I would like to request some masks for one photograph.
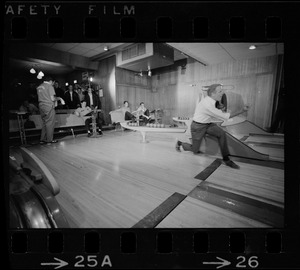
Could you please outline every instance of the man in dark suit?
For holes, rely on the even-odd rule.
[[[59,83],[58,81],[55,81],[53,87],[54,85],[55,94],[56,92],[56,97],[61,97],[62,99],[66,98],[64,97],[64,93],[63,89],[60,88]],[[58,103],[55,109],[62,109],[64,108],[64,104],[63,106],[60,100],[58,100]]]
[[[73,90],[73,85],[70,84],[68,88],[68,91],[65,92],[64,97],[65,97],[64,100],[67,108],[70,109],[76,109],[81,106],[79,95],[74,91]]]
[[[89,87],[84,100],[86,102],[86,106],[91,108],[92,109],[98,108],[96,109],[100,110],[102,109],[101,102],[99,96],[94,93],[91,87]],[[103,115],[100,111],[99,113],[98,111],[96,119],[96,123],[98,128],[98,133],[99,135],[103,135],[102,131]],[[88,137],[90,137],[92,133],[91,132],[90,124],[92,123],[92,117],[87,119],[86,118],[85,125],[88,133]]]

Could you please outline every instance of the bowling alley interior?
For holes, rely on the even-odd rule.
[[[188,43],[12,43],[8,48],[6,68],[8,95],[4,97],[4,106],[7,110],[7,121],[9,220],[9,228],[283,228],[285,212],[285,124],[284,43]],[[215,118],[212,123],[225,132],[230,158],[240,168],[236,169],[224,164],[217,137],[205,133],[197,154],[178,147],[177,141],[192,143],[191,127],[196,107],[208,94],[208,88],[218,83],[223,91],[221,102],[223,113],[238,114],[226,120]],[[37,90],[49,76],[55,93],[61,100],[55,106],[53,141],[45,143],[41,137],[43,122]],[[97,107],[90,103],[89,90],[97,101]]]

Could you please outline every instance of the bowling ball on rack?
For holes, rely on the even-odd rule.
[[[147,122],[146,127],[149,127],[150,124],[148,123]]]

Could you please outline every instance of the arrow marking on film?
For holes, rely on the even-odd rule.
[[[57,269],[65,266],[69,264],[68,263],[60,259],[54,257],[54,261],[55,260],[58,262],[43,263],[40,264],[43,265],[55,265],[57,266],[53,269]]]
[[[227,266],[231,264],[232,263],[228,261],[219,257],[215,257],[219,260],[221,260],[221,263],[220,261],[218,262],[203,262],[203,264],[215,264],[220,266],[216,267],[218,269],[222,267]]]

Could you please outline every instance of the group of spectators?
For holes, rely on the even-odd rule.
[[[98,93],[90,87],[86,90],[81,87],[77,84],[73,85],[72,84],[68,85],[67,89],[68,90],[64,91],[59,87],[59,82],[55,81],[53,86],[56,94],[56,97],[59,97],[63,99],[65,104],[63,104],[59,99],[56,109],[76,109],[79,107],[81,107],[81,103],[85,101],[87,106],[91,107],[91,105],[95,107],[97,106],[98,109],[101,109],[101,102]]]
[[[54,81],[53,85],[56,96],[60,98],[64,101],[64,105],[60,99],[58,99],[55,109],[57,110],[62,109],[76,109],[81,107],[82,102],[86,102],[87,106],[91,107],[91,105],[101,110],[101,102],[97,90],[94,90],[90,87],[86,90],[81,87],[77,84],[72,85],[72,84],[68,85],[67,89],[63,90],[60,86],[58,81]],[[36,98],[30,96],[23,101],[19,108],[19,111],[28,113],[32,115],[40,114],[38,106],[37,95]]]

